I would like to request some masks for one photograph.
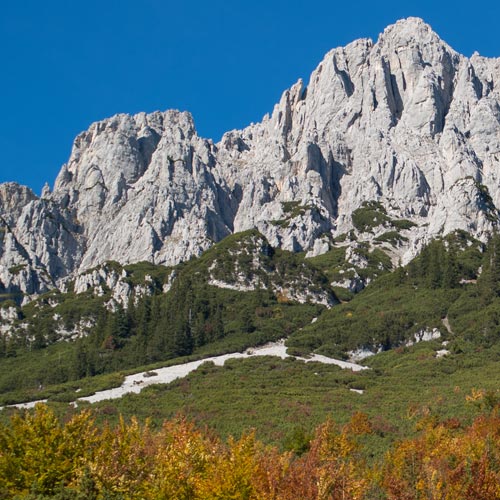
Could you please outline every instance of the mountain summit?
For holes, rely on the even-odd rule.
[[[231,233],[257,227],[273,246],[318,255],[344,239],[352,246],[374,241],[396,227],[402,234],[389,251],[394,261],[408,262],[429,239],[460,229],[484,240],[498,224],[500,200],[500,59],[490,59],[474,54],[470,59],[454,51],[421,19],[409,18],[386,28],[376,43],[364,38],[329,52],[313,72],[307,86],[300,80],[284,93],[271,114],[245,129],[227,132],[217,144],[198,136],[190,113],[174,111],[120,115],[95,123],[76,138],[67,164],[63,166],[51,193],[47,188],[39,199],[29,189],[12,183],[0,185],[0,292],[32,295],[58,285],[60,281],[110,260],[128,263],[143,261],[173,265],[200,253]]]

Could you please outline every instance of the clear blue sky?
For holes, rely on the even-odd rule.
[[[3,3],[0,13],[0,182],[15,181],[29,185],[38,193],[46,180],[52,185],[61,166],[68,158],[74,137],[93,122],[120,112],[132,113],[173,108],[191,111],[200,135],[218,140],[224,131],[243,127],[271,110],[283,91],[301,77],[306,79],[328,50],[361,37],[376,38],[384,27],[403,17],[419,16],[429,23],[440,36],[459,52],[470,56],[475,49],[486,56],[500,56],[500,2],[492,0],[479,2],[447,1],[407,1],[261,0],[162,1],[158,0],[10,0]]]

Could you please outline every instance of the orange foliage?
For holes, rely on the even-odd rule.
[[[96,428],[89,412],[83,412],[62,425],[46,406],[38,405],[34,412],[14,415],[10,426],[0,426],[0,498],[24,497],[31,494],[59,498],[95,498],[204,500],[209,499],[282,500],[355,500],[378,498],[405,500],[429,499],[436,500],[491,500],[500,498],[500,418],[496,412],[480,417],[470,426],[464,428],[456,418],[441,422],[429,416],[422,420],[418,437],[400,442],[387,455],[383,463],[369,466],[365,463],[359,437],[373,431],[367,415],[355,414],[347,425],[339,427],[329,420],[317,428],[308,452],[299,457],[262,444],[250,433],[226,443],[201,431],[184,419],[166,422],[160,431],[152,431],[148,423],[142,425],[134,418],[128,424],[122,419],[115,428]]]
[[[402,442],[388,455],[384,469],[384,485],[390,499],[409,499],[431,498],[437,500],[457,500],[462,499],[491,500],[500,498],[500,419],[495,413],[490,416],[479,417],[468,429],[461,430],[454,419],[440,424],[430,421],[418,438]]]

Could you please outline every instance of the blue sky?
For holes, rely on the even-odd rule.
[[[12,0],[3,3],[0,15],[0,152],[0,182],[15,181],[29,185],[38,193],[46,180],[52,186],[60,167],[68,158],[74,137],[93,122],[120,112],[132,113],[173,108],[191,111],[200,135],[218,140],[224,131],[243,127],[271,110],[283,91],[301,77],[306,79],[328,50],[361,37],[376,38],[385,27],[403,17],[419,16],[429,23],[440,36],[459,52],[469,56],[475,50],[486,56],[500,56],[500,38],[497,34],[500,15],[500,2],[489,0],[478,3],[455,1],[329,1],[267,0],[232,1],[88,0]]]

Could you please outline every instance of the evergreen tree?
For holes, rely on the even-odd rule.
[[[456,288],[459,284],[459,274],[458,267],[455,250],[450,247],[447,251],[444,252],[444,259],[442,281],[442,286],[445,288]]]
[[[74,360],[72,364],[73,370],[73,378],[79,379],[92,374],[89,373],[89,362],[87,358],[87,352],[83,341],[77,341],[75,346],[74,355]]]
[[[212,329],[213,333],[210,340],[215,340],[223,338],[225,336],[223,316],[223,304],[219,301],[214,291],[212,302],[212,309],[211,313],[212,321]]]
[[[151,336],[150,334],[151,330],[151,304],[152,300],[150,296],[146,296],[141,298],[133,309],[134,316],[132,321],[135,335],[135,340],[134,344],[135,350],[135,359],[136,363],[142,363],[147,362],[147,346]]]
[[[441,241],[433,241],[427,248],[426,271],[425,269],[426,283],[430,288],[435,289],[440,288],[442,283],[442,265],[444,249]]]
[[[28,332],[27,334],[29,339],[32,339],[31,346],[34,349],[42,349],[47,345],[43,330],[41,326],[41,322],[38,316],[33,319],[28,328]]]
[[[210,326],[210,299],[207,287],[203,286],[198,288],[194,297],[193,298],[193,303],[191,313],[192,320],[191,321],[191,328],[193,339],[194,346],[200,346],[205,344],[209,339],[207,333],[209,334]]]
[[[246,308],[242,310],[240,321],[243,332],[248,333],[255,331],[254,319],[254,315],[250,309]]]
[[[7,336],[4,334],[0,334],[0,358],[6,357],[7,353]]]
[[[178,356],[182,356],[191,354],[193,349],[193,341],[191,329],[190,325],[190,321],[186,321],[184,318],[180,317],[175,324],[175,327],[172,339],[172,350],[174,355]]]
[[[131,330],[130,319],[127,313],[121,305],[119,305],[116,310],[108,315],[104,331],[104,340],[105,348],[113,350],[117,348],[123,347],[125,340],[130,336]]]
[[[482,272],[478,279],[478,287],[480,292],[484,299],[488,301],[495,297],[500,296],[500,235],[495,233],[489,242],[484,257],[482,265]]]
[[[106,333],[106,330],[109,319],[110,314],[104,305],[100,310],[97,316],[96,323],[91,333],[88,338],[91,342],[94,347],[100,347],[104,341]]]
[[[157,361],[165,357],[165,354],[167,351],[166,333],[162,326],[161,322],[158,322],[151,334],[146,347],[146,358],[147,362],[152,362]]]

